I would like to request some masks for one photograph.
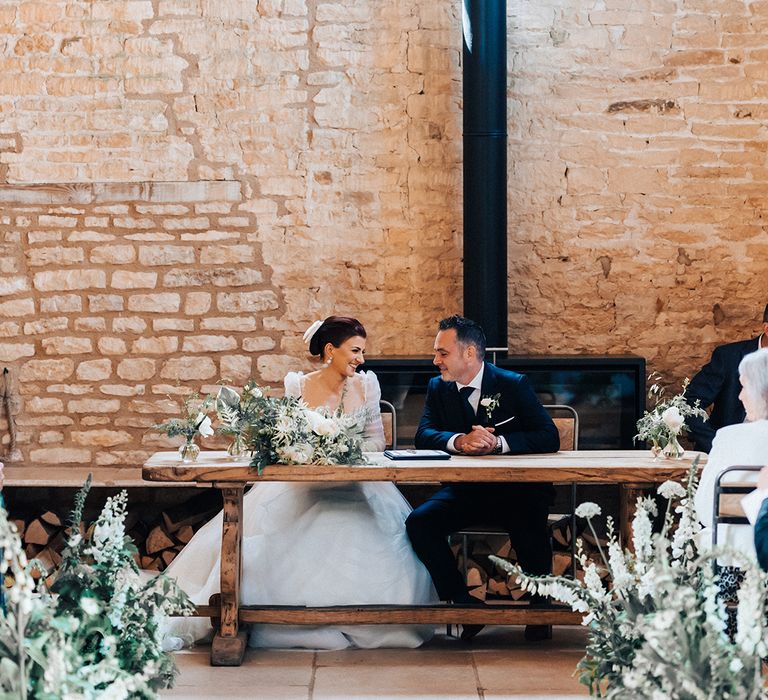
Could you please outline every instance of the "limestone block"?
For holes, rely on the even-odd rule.
[[[255,256],[253,247],[249,245],[222,245],[220,246],[205,246],[201,249],[200,258],[201,264],[210,265],[246,263],[252,262]]]
[[[145,399],[135,399],[130,402],[128,408],[132,413],[147,414],[157,414],[169,416],[176,416],[180,409],[180,405],[166,398],[153,400]],[[135,425],[133,421],[130,426],[137,427],[142,427],[142,425]],[[121,425],[127,425],[124,421],[119,423]],[[144,427],[149,427],[145,424]]]
[[[183,343],[182,352],[196,353],[219,352],[236,349],[237,347],[237,342],[234,337],[230,336],[206,335],[199,335],[195,336],[186,336]]]
[[[167,355],[175,352],[178,348],[179,339],[175,336],[158,336],[156,337],[148,337],[140,338],[134,341],[131,348],[131,352],[135,354],[154,354]]]
[[[49,381],[64,380],[73,374],[74,370],[74,363],[72,359],[68,358],[63,358],[59,359],[29,360],[22,365],[19,371],[19,379],[22,382],[33,381]]]
[[[148,358],[130,358],[120,361],[117,367],[117,375],[122,379],[132,381],[141,381],[149,379],[155,375],[156,371],[156,361]]]
[[[163,275],[163,284],[167,287],[194,286],[203,286],[212,285],[222,287],[237,287],[257,284],[263,282],[263,275],[261,271],[247,268],[219,268],[214,270],[208,269],[186,270],[174,270]]]
[[[91,464],[91,451],[87,449],[57,447],[53,448],[32,449],[29,453],[29,458],[32,463],[52,464]]]
[[[90,353],[93,348],[93,343],[90,338],[72,337],[56,337],[54,338],[43,338],[41,342],[45,354],[50,355],[85,354]]]
[[[84,251],[80,248],[73,248],[57,246],[49,246],[51,247],[31,248],[26,251],[27,258],[30,266],[48,266],[52,264],[63,265],[81,263],[84,261]]]
[[[40,310],[44,313],[56,313],[79,312],[82,310],[82,301],[81,297],[73,294],[65,295],[58,295],[48,297],[42,297],[40,300]]]
[[[88,295],[88,308],[90,312],[95,313],[106,311],[122,311],[124,308],[124,300],[122,296],[109,294]]]
[[[124,270],[117,270],[112,273],[111,282],[111,287],[117,289],[155,288],[157,284],[158,274],[155,272],[139,272]]]
[[[257,326],[255,317],[249,316],[231,316],[229,317],[205,317],[200,320],[200,326],[201,330],[227,331],[250,332],[256,330]]]
[[[128,296],[128,309],[132,311],[154,313],[171,313],[180,311],[181,298],[179,294],[173,293],[158,293],[156,294],[139,294]]]
[[[191,332],[194,328],[194,320],[171,318],[162,319],[153,319],[152,323],[152,327],[155,332],[160,331],[180,331]]]
[[[74,328],[76,331],[87,332],[104,332],[106,329],[106,320],[101,317],[88,317],[84,318],[76,318],[74,321]]]
[[[68,401],[67,406],[68,413],[115,413],[119,411],[121,405],[119,400],[115,399],[74,399]]]
[[[207,292],[188,292],[185,299],[184,314],[196,316],[204,314],[210,309],[212,301],[212,295]]]
[[[35,305],[34,300],[30,298],[19,299],[0,302],[0,316],[9,317],[21,317],[31,315],[35,313]]]
[[[52,333],[68,329],[70,320],[66,317],[54,317],[28,322],[24,324],[24,335],[35,335]]]
[[[0,337],[15,337],[21,334],[21,327],[19,323],[9,321],[7,322],[0,322]]]
[[[126,343],[121,338],[113,337],[100,337],[97,343],[97,346],[102,355],[125,355],[127,351]]]
[[[112,374],[112,362],[108,359],[101,359],[97,360],[91,360],[80,362],[77,367],[76,374],[77,379],[88,381],[98,381],[108,379]]]
[[[101,393],[109,395],[122,396],[136,396],[143,395],[146,389],[145,385],[137,384],[126,385],[112,384],[102,384],[99,389]]]
[[[147,323],[143,318],[136,316],[131,317],[120,317],[112,320],[112,331],[116,333],[132,333],[139,334],[144,332],[147,327]]]
[[[0,277],[0,296],[10,296],[10,295],[26,291],[29,289],[29,281],[24,277]]]
[[[133,436],[129,433],[125,431],[118,431],[105,429],[100,430],[78,431],[72,431],[71,437],[74,444],[86,446],[109,447],[133,442]]]
[[[73,289],[97,289],[106,287],[106,273],[102,270],[53,270],[51,271],[34,273],[33,277],[35,289],[42,292],[66,291]]]
[[[37,439],[39,444],[43,445],[50,444],[61,444],[64,440],[64,434],[59,431],[43,431],[39,433]]]
[[[246,311],[252,313],[278,308],[277,298],[274,292],[269,290],[251,292],[217,293],[216,298],[216,302],[218,310],[226,312],[233,312],[237,313]]]
[[[63,412],[64,406],[62,401],[57,398],[38,397],[36,396],[26,399],[24,404],[25,410],[30,413],[56,413]]]
[[[208,357],[186,357],[182,358],[172,358],[166,361],[163,365],[160,372],[160,376],[165,379],[182,380],[209,379],[213,377],[217,374],[217,369],[212,359]]]
[[[234,384],[243,384],[252,376],[252,358],[240,355],[225,355],[220,358],[220,376],[223,381]]]
[[[136,257],[136,252],[133,246],[129,245],[109,245],[105,246],[100,246],[92,248],[89,256],[91,263],[100,263],[121,265],[133,262]]]
[[[242,343],[243,350],[249,352],[261,352],[275,348],[276,344],[274,339],[265,336],[259,337],[250,337],[243,338]]]
[[[194,248],[187,246],[161,245],[155,245],[153,246],[139,246],[139,260],[142,265],[153,266],[162,266],[180,264],[190,264],[195,262],[195,253]]]
[[[282,355],[262,355],[257,360],[257,370],[263,381],[269,383],[282,383],[283,379],[288,372],[296,369],[296,359]]]

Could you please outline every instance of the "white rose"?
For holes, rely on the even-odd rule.
[[[491,403],[492,399],[489,397],[485,397],[480,400],[480,405],[487,408]]]
[[[256,399],[260,398],[264,395],[263,394],[262,390],[258,387],[253,387],[249,392],[249,393],[252,397]]]
[[[684,423],[684,419],[678,408],[676,406],[672,406],[663,411],[661,418],[665,425],[672,431],[676,433],[680,430]]]
[[[198,432],[204,437],[208,437],[214,434],[211,420],[209,416],[204,416],[198,424]]]
[[[336,422],[329,418],[324,418],[313,430],[315,433],[321,436],[334,437],[339,434],[340,429]]]
[[[90,597],[81,597],[80,602],[80,606],[85,613],[92,616],[98,614],[100,609],[98,602],[94,598]]]

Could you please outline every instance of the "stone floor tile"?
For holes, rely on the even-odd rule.
[[[313,671],[314,652],[306,651],[302,652],[247,650],[243,665],[239,667],[210,667],[210,646],[202,646],[176,653],[175,660],[180,672],[175,687],[162,693],[161,697],[178,699],[195,698],[226,698],[230,700],[252,699],[267,700],[275,699],[294,700],[308,700]]]

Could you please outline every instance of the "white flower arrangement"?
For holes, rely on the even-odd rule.
[[[172,658],[163,651],[158,623],[167,614],[189,614],[193,610],[185,594],[167,577],[159,575],[146,584],[141,580],[133,558],[135,548],[125,535],[126,496],[124,491],[107,502],[88,539],[80,535],[82,512],[91,477],[75,498],[75,507],[69,522],[69,535],[59,569],[53,573],[54,581],[50,593],[43,583],[46,573],[38,563],[27,564],[18,533],[4,509],[0,509],[0,549],[5,550],[0,565],[0,575],[12,579],[5,608],[0,610],[0,697],[85,700],[111,698],[156,698],[158,690],[171,686],[176,672]],[[36,566],[42,574],[35,585],[29,567]]]
[[[515,577],[525,590],[557,600],[584,614],[583,624],[590,629],[586,651],[578,666],[581,682],[589,687],[590,694],[614,699],[681,700],[733,698],[754,699],[765,698],[761,676],[761,659],[768,654],[765,593],[768,577],[751,559],[739,563],[747,574],[739,593],[736,637],[731,641],[726,632],[725,602],[721,600],[713,564],[722,551],[698,552],[694,538],[700,528],[693,505],[697,464],[693,464],[686,487],[672,482],[663,483],[658,492],[668,500],[661,533],[652,534],[651,521],[657,510],[651,498],[639,498],[633,525],[635,553],[622,550],[608,517],[608,557],[600,550],[601,563],[588,561],[579,542],[578,556],[584,571],[583,581],[553,576],[530,576],[506,560],[491,556],[498,567]],[[591,520],[597,513],[593,504],[582,504],[580,515],[585,517],[594,535]],[[605,586],[599,574],[602,568],[610,574],[612,586]]]
[[[260,473],[264,466],[275,463],[298,464],[365,464],[364,449],[364,431],[366,420],[366,411],[362,410],[350,415],[338,410],[333,412],[322,409],[311,409],[298,397],[268,397],[263,393],[249,402],[247,448],[252,454],[251,466],[256,466]]]
[[[633,439],[650,441],[655,451],[659,450],[670,443],[676,443],[679,436],[688,430],[685,422],[686,418],[693,417],[708,418],[707,413],[699,405],[698,399],[693,406],[688,404],[684,396],[690,380],[685,378],[682,384],[682,391],[671,398],[665,400],[666,388],[660,381],[661,377],[656,373],[652,373],[648,379],[653,381],[648,393],[648,398],[654,401],[654,406],[650,411],[646,411],[637,423],[637,433]]]

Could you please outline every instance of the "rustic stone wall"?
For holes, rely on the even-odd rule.
[[[461,308],[461,203],[460,2],[403,0],[381,3],[351,0],[0,0],[0,364],[9,367],[21,397],[18,407],[21,446],[28,461],[133,465],[158,444],[145,427],[175,410],[177,393],[251,375],[276,384],[287,369],[308,366],[300,335],[309,322],[332,312],[355,313],[370,329],[370,354],[419,354],[429,351],[436,319]],[[509,257],[510,347],[518,353],[637,353],[673,380],[694,372],[716,344],[755,332],[768,292],[765,265],[768,243],[763,216],[768,176],[764,119],[768,111],[768,3],[741,0],[508,0],[509,70]]]

